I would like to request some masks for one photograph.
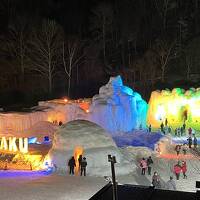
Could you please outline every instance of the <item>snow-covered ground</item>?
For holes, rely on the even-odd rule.
[[[99,190],[106,184],[103,178],[89,177],[72,176],[48,175],[50,176],[32,177],[26,177],[4,178],[0,178],[0,199],[5,200],[87,200]]]
[[[70,176],[67,174],[61,175],[56,173],[49,175],[41,175],[17,176],[19,177],[13,176],[2,177],[0,171],[0,199],[7,200],[56,200],[87,200],[92,196],[99,190],[107,183],[103,177],[81,177],[78,175],[74,176]],[[182,153],[178,158],[175,154],[173,145],[171,148],[164,148],[169,150],[162,153],[164,154],[159,155],[154,152],[146,147],[125,147],[120,150],[122,154],[126,155],[128,160],[138,163],[141,158],[144,157],[152,156],[154,162],[152,172],[157,171],[162,179],[162,186],[164,189],[165,182],[169,180],[169,176],[173,174],[172,169],[173,165],[179,160],[186,160],[188,166],[187,179],[183,179],[182,175],[178,181],[175,180],[177,186],[177,190],[195,192],[195,182],[200,179],[200,175],[199,158],[190,152],[185,156]],[[137,163],[138,167],[133,172],[127,175],[118,176],[118,173],[116,169],[116,172],[117,179],[120,184],[132,184],[145,185],[150,186],[152,177],[148,175],[142,176],[141,171]]]

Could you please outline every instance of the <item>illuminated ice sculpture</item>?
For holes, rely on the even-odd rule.
[[[147,120],[148,124],[150,124],[154,127],[158,128],[162,122],[165,123],[166,118],[168,122],[168,125],[174,127],[178,127],[182,126],[184,122],[185,122],[188,127],[191,127],[197,130],[200,130],[200,88],[195,89],[191,88],[192,89],[186,91],[182,89],[178,88],[176,88],[171,91],[169,90],[156,91],[152,92],[149,102],[149,108],[147,116]]]
[[[139,127],[146,128],[146,117],[148,105],[142,98],[140,94],[134,91],[130,87],[124,86],[120,75],[116,77],[111,77],[108,83],[99,89],[99,94],[94,96],[92,100],[92,103],[90,107],[90,116],[88,120],[94,122],[98,124],[106,130],[112,133],[121,132],[128,132],[134,129],[138,129]]]

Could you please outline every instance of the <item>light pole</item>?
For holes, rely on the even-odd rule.
[[[113,200],[118,200],[117,189],[117,185],[115,177],[115,170],[114,165],[116,162],[116,157],[114,156],[108,155],[108,162],[111,162],[111,169],[112,175],[113,189]]]

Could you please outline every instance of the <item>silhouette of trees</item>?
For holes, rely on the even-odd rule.
[[[84,60],[84,56],[85,56],[84,52],[84,48],[85,42],[75,37],[76,38],[74,38],[71,37],[66,40],[63,41],[62,46],[62,59],[64,71],[66,76],[65,76],[68,81],[68,85],[67,92],[68,98],[70,95],[71,84],[72,78],[72,73],[75,67],[77,71],[77,82],[78,80],[78,69],[81,64],[83,64]]]
[[[62,29],[55,21],[51,20],[44,20],[41,25],[40,27],[34,27],[32,37],[30,43],[30,47],[29,56],[31,67],[32,70],[37,72],[41,75],[48,80],[48,90],[50,95],[52,92],[53,83],[53,79],[55,78],[56,73],[58,73],[57,69],[59,62],[59,54],[61,46],[61,35],[63,34],[63,30]]]

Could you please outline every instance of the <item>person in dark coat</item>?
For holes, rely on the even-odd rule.
[[[69,174],[75,175],[74,174],[74,167],[76,167],[76,163],[74,157],[75,156],[72,156],[68,163],[69,169],[70,167]]]
[[[175,128],[175,136],[177,136],[177,128]]]
[[[171,127],[169,125],[168,130],[169,135],[171,132]]]
[[[180,129],[180,133],[182,137],[184,132],[183,128],[182,126]]]
[[[148,128],[148,132],[151,133],[151,128],[152,130],[151,125],[151,123]]]
[[[186,155],[187,151],[188,151],[188,147],[186,143],[184,143],[182,147],[183,154]]]
[[[193,142],[194,148],[197,148],[197,139],[195,135],[194,136]]]
[[[154,174],[152,178],[152,185],[156,188],[161,188],[160,176],[159,176],[157,172],[154,172]]]
[[[189,137],[193,136],[192,135],[192,130],[191,126],[188,130]]]
[[[190,149],[192,145],[192,138],[190,137],[186,140],[188,140],[188,145]]]
[[[79,171],[81,168],[82,156],[83,155],[79,155],[78,161],[79,165]]]
[[[151,175],[151,170],[153,163],[153,161],[150,155],[149,158],[147,160],[148,174],[149,175]]]
[[[86,176],[86,170],[87,162],[85,157],[84,157],[81,162],[81,177],[84,172],[84,176]]]
[[[186,129],[186,125],[184,121],[182,128],[183,126],[183,128],[184,133]]]
[[[164,126],[163,121],[160,126],[162,134],[163,132],[164,134]]]
[[[177,154],[177,156],[178,156],[181,150],[181,145],[176,145],[175,150]]]
[[[168,124],[168,121],[166,117],[165,122],[165,126],[169,125]]]

